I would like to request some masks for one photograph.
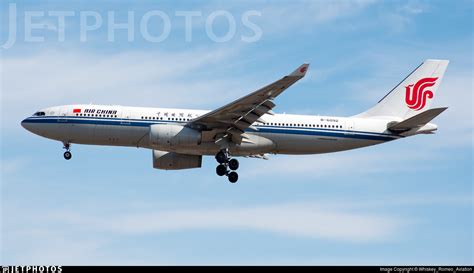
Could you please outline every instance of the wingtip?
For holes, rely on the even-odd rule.
[[[292,76],[304,77],[309,67],[309,63],[305,63],[300,66],[294,71],[289,75]]]
[[[450,60],[446,59],[426,59],[425,61],[426,63],[430,62],[441,63],[447,64],[445,65],[449,64]]]

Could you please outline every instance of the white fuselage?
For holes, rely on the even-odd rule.
[[[139,147],[192,155],[214,155],[221,148],[215,143],[215,139],[206,138],[206,131],[202,135],[202,139],[198,145],[190,146],[170,146],[156,147],[150,140],[150,127],[156,124],[183,125],[210,111],[181,109],[132,107],[97,105],[68,105],[48,108],[41,110],[41,115],[32,116],[22,121],[22,126],[34,133],[44,137],[67,143]],[[273,115],[265,115],[260,119],[264,122],[257,122],[250,128],[245,131],[246,136],[240,145],[229,147],[234,156],[242,156],[257,155],[266,153],[283,154],[312,154],[334,152],[373,145],[404,137],[386,130],[388,120],[380,119],[353,118],[303,115],[277,114]]]

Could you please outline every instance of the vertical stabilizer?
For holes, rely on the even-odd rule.
[[[395,87],[373,107],[357,116],[358,117],[396,117],[406,119],[426,110],[430,108],[431,101],[436,98],[437,92],[449,62],[448,60],[426,60]]]

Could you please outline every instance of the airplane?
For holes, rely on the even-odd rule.
[[[27,130],[40,136],[62,142],[65,150],[64,158],[69,161],[72,156],[70,149],[72,144],[102,145],[136,147],[152,149],[153,168],[167,170],[178,170],[202,167],[202,156],[214,156],[217,162],[216,173],[220,176],[226,176],[231,183],[237,183],[239,162],[235,157],[250,157],[268,159],[267,154],[287,154],[294,155],[328,153],[370,146],[420,134],[433,134],[437,129],[437,125],[429,122],[448,108],[430,108],[431,103],[441,82],[449,61],[428,59],[420,65],[371,108],[357,115],[346,117],[282,114],[276,114],[271,110],[276,106],[275,99],[289,87],[304,77],[310,64],[303,64],[290,74],[256,91],[212,111],[183,109],[131,107],[107,105],[92,105],[82,104],[58,106],[41,109],[22,121],[21,125]]]

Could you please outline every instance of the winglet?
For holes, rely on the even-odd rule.
[[[299,67],[293,72],[288,76],[300,77],[304,77],[308,69],[309,65],[310,64],[304,64]]]

